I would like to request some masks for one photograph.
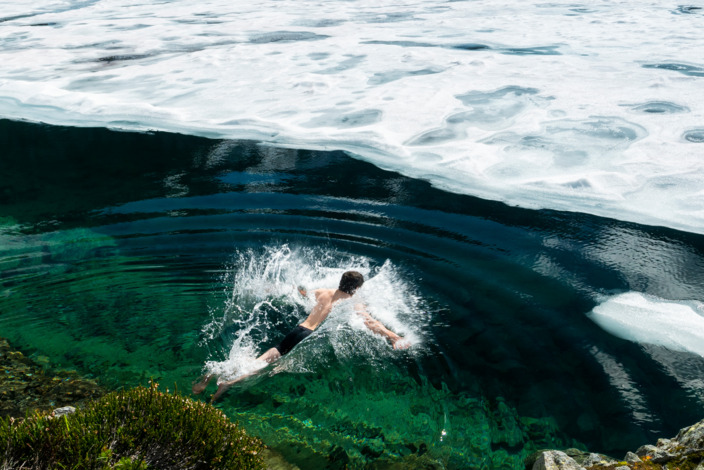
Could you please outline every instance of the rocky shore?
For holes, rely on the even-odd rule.
[[[679,431],[678,435],[670,439],[659,439],[655,445],[645,445],[633,452],[628,452],[622,460],[617,460],[601,454],[583,452],[575,449],[569,449],[565,451],[551,450],[546,450],[534,453],[526,459],[526,470],[704,470],[704,420]]]

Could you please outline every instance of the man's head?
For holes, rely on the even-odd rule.
[[[354,294],[356,290],[362,286],[364,282],[364,276],[358,272],[354,271],[346,271],[342,276],[339,285],[339,290],[340,290],[350,295]]]

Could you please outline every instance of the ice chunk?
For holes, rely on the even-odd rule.
[[[629,292],[608,298],[592,310],[589,317],[602,328],[614,335],[630,341],[646,344],[663,346],[673,350],[690,352],[704,357],[704,303],[696,301],[671,301],[635,292]]]

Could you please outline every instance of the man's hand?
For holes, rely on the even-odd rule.
[[[398,350],[404,350],[410,348],[411,344],[409,340],[405,338],[401,337],[395,337],[397,338],[391,340],[393,348],[393,349]]]
[[[388,329],[376,319],[372,318],[370,314],[366,310],[366,306],[363,304],[356,304],[355,307],[356,313],[364,319],[364,323],[367,328],[373,332],[386,338],[389,340],[393,348],[397,350],[408,349],[411,345],[410,341],[400,336]]]

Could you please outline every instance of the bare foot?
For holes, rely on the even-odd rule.
[[[211,404],[215,401],[224,393],[235,383],[240,380],[237,379],[235,380],[218,384],[218,388],[214,395],[212,397],[210,401]]]
[[[211,375],[207,375],[202,378],[201,382],[194,384],[192,388],[192,393],[196,395],[197,395],[203,392],[207,387],[214,375],[210,374]]]

